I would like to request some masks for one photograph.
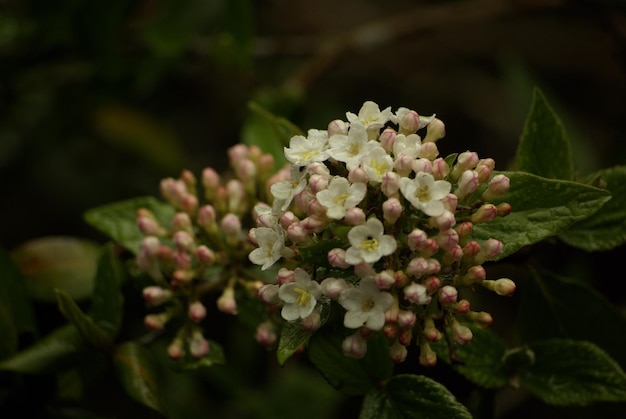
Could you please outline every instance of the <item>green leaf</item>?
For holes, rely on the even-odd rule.
[[[494,205],[505,201],[510,203],[513,209],[512,213],[505,217],[498,217],[491,222],[475,224],[472,236],[473,240],[482,241],[491,238],[498,239],[504,243],[504,249],[498,258],[500,259],[515,252],[524,246],[536,243],[546,238],[557,234],[569,227],[577,221],[587,218],[599,209],[606,202],[610,199],[610,192],[590,186],[570,181],[548,179],[522,172],[501,172],[510,178],[510,191],[505,195],[493,200]]]
[[[56,291],[59,309],[68,320],[72,323],[87,342],[96,347],[101,348],[106,348],[110,346],[111,340],[105,331],[94,322],[92,318],[86,315],[68,294],[60,290]]]
[[[25,283],[11,257],[4,250],[0,249],[0,335],[3,341],[0,345],[0,359],[13,354],[17,348],[18,342],[18,334],[27,332],[34,333],[36,329],[34,314]]]
[[[61,289],[77,300],[83,300],[88,298],[92,295],[97,264],[97,260],[101,250],[100,245],[92,241],[69,236],[48,236],[27,241],[16,248],[11,254],[23,276],[29,292],[34,299],[46,302],[56,302],[54,290]]]
[[[575,224],[569,229],[560,234],[559,238],[569,245],[589,251],[600,251],[609,250],[626,243],[626,166],[617,166],[600,171],[591,177],[597,180],[612,194],[612,198],[603,207],[590,217]]]
[[[84,215],[85,221],[89,224],[102,232],[135,254],[139,251],[140,246],[143,236],[137,227],[136,222],[136,213],[138,209],[145,208],[151,211],[163,226],[169,226],[172,218],[176,212],[174,208],[168,204],[151,197],[139,197],[102,206],[88,210]]]
[[[343,241],[335,238],[336,239],[322,240],[312,245],[300,248],[300,254],[304,262],[312,265],[316,267],[323,267],[332,268],[328,261],[328,252],[335,248],[342,248],[347,244]]]
[[[326,327],[319,330],[311,337],[308,347],[308,356],[311,361],[321,373],[331,386],[345,394],[352,395],[362,395],[367,393],[382,381],[390,378],[393,368],[393,363],[389,355],[389,346],[385,337],[381,334],[377,334],[368,340],[368,347],[367,354],[361,359],[348,358],[344,355],[341,347],[343,339],[339,327]]]
[[[601,347],[622,365],[626,366],[626,340],[615,337],[617,332],[626,330],[626,317],[598,292],[583,282],[543,272],[534,272],[524,283],[518,314],[518,326],[523,340],[529,342],[557,337],[592,341]]]
[[[539,90],[535,88],[531,107],[522,134],[516,156],[516,163],[519,170],[538,175],[543,177],[568,180],[572,179],[573,167],[569,141],[562,123],[556,115]]]
[[[501,361],[506,349],[505,345],[495,333],[488,329],[481,329],[477,327],[468,325],[471,329],[473,333],[472,341],[466,345],[460,345],[453,343],[452,349],[455,355],[455,363],[451,362],[450,349],[444,339],[437,343],[431,345],[437,354],[439,358],[452,365],[454,369],[469,380],[482,387],[494,389],[506,386],[509,380],[509,375],[505,369]]]
[[[626,374],[612,358],[594,344],[586,341],[578,341],[553,339],[529,345],[535,356],[535,362],[526,372],[521,374],[520,380],[523,387],[546,403],[563,406],[570,406],[575,405],[582,406],[598,402],[626,402]]]
[[[42,374],[57,371],[67,365],[75,359],[76,355],[85,348],[85,342],[76,328],[73,325],[69,324],[54,331],[45,337],[39,340],[33,345],[9,358],[0,362],[0,369],[32,374]]]
[[[471,419],[471,413],[460,403],[455,398],[443,385],[425,376],[402,374],[393,377],[387,381],[382,389],[376,389],[367,394],[363,403],[359,419],[377,419],[381,418],[394,419]]]
[[[226,361],[224,351],[221,345],[213,340],[209,340],[209,351],[206,356],[199,358],[195,358],[189,354],[185,358],[182,362],[183,370],[192,371],[201,368],[205,368],[217,365],[225,364]]]
[[[123,297],[120,288],[125,279],[125,272],[121,263],[115,252],[114,246],[111,244],[104,248],[99,260],[92,301],[92,316],[95,322],[104,329],[113,340],[116,336],[122,323]]]
[[[287,359],[291,357],[300,347],[308,342],[314,331],[307,330],[302,327],[300,320],[296,322],[288,322],[282,329],[277,351],[277,357],[279,365],[283,366]],[[330,316],[331,304],[327,301],[322,300],[315,308],[320,314],[321,327],[325,324]]]
[[[164,414],[163,407],[160,402],[158,387],[158,383],[153,363],[148,350],[142,346],[134,342],[126,342],[118,347],[114,355],[114,363],[117,374],[122,386],[129,396],[144,405]]]

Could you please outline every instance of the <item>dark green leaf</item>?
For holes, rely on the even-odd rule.
[[[475,224],[472,238],[479,241],[494,238],[504,242],[504,249],[499,259],[512,254],[524,246],[535,243],[561,232],[577,221],[587,218],[599,209],[604,203],[610,199],[610,193],[604,190],[574,182],[542,178],[528,173],[518,172],[503,172],[510,180],[510,191],[505,195],[493,200],[494,203],[507,202],[511,204],[513,212],[505,217],[498,217],[491,222]]]
[[[114,357],[114,362],[117,374],[123,387],[127,394],[137,401],[150,408],[165,414],[159,398],[158,383],[152,360],[149,351],[142,346],[134,342],[126,342],[118,347]]]
[[[561,277],[547,273],[543,272],[533,274],[524,284],[518,315],[518,321],[519,329],[524,341],[529,342],[557,337],[592,341],[601,347],[622,365],[626,365],[626,340],[616,337],[616,332],[626,330],[626,317],[599,293],[586,284],[575,280]]]
[[[136,224],[136,213],[138,209],[145,208],[151,211],[163,226],[168,227],[176,211],[173,207],[168,204],[151,197],[139,197],[106,205],[88,210],[84,215],[86,222],[102,232],[129,250],[136,254],[139,250],[143,237]]]
[[[470,343],[464,345],[460,345],[453,343],[452,349],[456,357],[455,363],[451,363],[450,353],[450,349],[444,339],[437,343],[432,345],[433,350],[435,350],[439,358],[452,365],[455,370],[468,379],[478,385],[487,388],[498,388],[503,387],[508,383],[509,377],[501,361],[506,349],[505,345],[495,333],[488,329],[481,329],[470,325],[473,333],[473,337]]]
[[[92,294],[97,266],[97,260],[101,250],[100,245],[92,241],[68,236],[50,236],[34,239],[23,243],[13,251],[12,255],[23,276],[31,296],[35,299],[47,302],[55,302],[56,298],[54,293],[54,289],[61,289],[77,300],[83,300],[89,298]]]
[[[195,358],[188,354],[182,363],[183,370],[195,370],[199,368],[203,368],[210,367],[216,365],[221,365],[226,362],[225,357],[224,351],[221,345],[213,340],[209,340],[209,351],[207,355],[203,357],[199,358]]]
[[[366,356],[361,359],[347,358],[342,351],[342,336],[338,329],[333,327],[324,327],[311,337],[308,347],[308,355],[311,361],[331,385],[343,393],[351,395],[360,395],[365,394],[375,387],[382,381],[387,379],[392,375],[393,363],[389,355],[389,346],[385,337],[378,333],[368,340],[368,348]]]
[[[543,177],[568,180],[572,179],[573,167],[569,142],[563,125],[539,90],[535,89],[531,106],[524,128],[516,155],[516,163],[519,170],[538,175]]]
[[[300,348],[307,343],[314,332],[302,328],[300,321],[286,323],[282,330],[277,351],[277,355],[278,363],[282,366],[286,361],[290,357]],[[330,314],[331,305],[328,301],[324,303],[320,302],[315,308],[320,314],[321,327],[327,322]]]
[[[335,248],[342,248],[346,243],[339,239],[332,239],[328,240],[322,240],[312,245],[300,248],[300,254],[304,262],[312,265],[316,267],[324,267],[331,268],[331,267],[328,261],[328,252]]]
[[[443,385],[425,376],[402,374],[393,377],[387,381],[382,389],[376,389],[367,394],[363,403],[359,419],[471,419],[471,413],[460,403],[455,398]]]
[[[524,388],[547,403],[560,406],[583,405],[599,402],[626,402],[626,374],[612,358],[591,342],[554,339],[529,345],[535,356],[535,362],[526,372],[521,374],[520,381]]]
[[[103,329],[97,325],[95,323],[91,317],[87,316],[67,293],[59,290],[56,291],[59,309],[68,320],[74,325],[85,340],[85,341],[98,348],[107,348],[111,343],[111,339]]]
[[[125,272],[122,265],[115,252],[113,245],[107,245],[101,255],[98,265],[92,301],[92,316],[95,322],[108,332],[107,333],[113,340],[118,332],[122,321],[123,299],[120,288],[125,278]]]
[[[598,180],[612,194],[612,198],[590,217],[575,224],[569,229],[560,234],[560,238],[567,244],[589,251],[601,251],[608,250],[626,243],[626,166],[617,166],[598,172],[591,177]]]
[[[67,325],[56,330],[42,339],[38,340],[35,344],[7,359],[0,362],[0,369],[24,373],[37,374],[41,374],[59,370],[73,360],[79,352],[85,348],[85,342],[76,328],[72,325]]]

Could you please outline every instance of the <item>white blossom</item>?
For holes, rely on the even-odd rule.
[[[378,183],[382,182],[383,175],[388,172],[393,171],[393,160],[391,156],[389,156],[384,148],[378,146],[369,150],[369,152],[362,158],[362,166],[366,173],[370,181]]]
[[[296,166],[306,166],[311,163],[315,162],[324,161],[328,158],[327,147],[328,149],[328,139],[326,131],[312,129],[308,131],[308,137],[297,135],[291,138],[288,148],[284,147],[284,153],[287,160]]]
[[[312,280],[309,274],[305,270],[297,268],[294,273],[294,282],[285,283],[279,287],[279,297],[285,304],[281,310],[281,314],[284,319],[288,321],[292,321],[301,318],[305,318],[313,312],[318,300],[321,296],[322,292],[320,284]]]
[[[346,251],[345,259],[347,263],[354,265],[364,262],[369,263],[375,263],[383,256],[390,255],[396,250],[397,244],[395,239],[389,235],[384,235],[384,228],[382,222],[375,218],[371,218],[364,224],[353,227],[348,233],[348,239],[351,245]]]
[[[261,227],[254,229],[255,237],[259,247],[253,250],[249,255],[249,259],[252,263],[262,266],[261,270],[265,270],[270,267],[283,256],[288,256],[292,253],[291,249],[285,247],[284,236],[284,231],[278,227],[276,228]]]
[[[381,111],[376,103],[372,101],[366,101],[362,106],[357,116],[356,114],[349,112],[345,113],[347,118],[350,123],[359,122],[369,129],[378,129],[383,127],[385,123],[389,121],[393,115],[391,111],[391,106]]]
[[[327,209],[326,215],[332,219],[342,219],[346,214],[346,210],[355,207],[365,196],[368,187],[363,183],[355,183],[351,184],[346,178],[342,177],[336,176],[331,181],[327,189],[319,191],[316,195],[317,201]]]
[[[339,134],[331,136],[328,141],[329,145],[328,154],[334,159],[346,163],[347,170],[353,170],[359,166],[362,158],[376,143],[375,141],[369,141],[365,126],[356,120],[350,127],[347,135],[343,135]]]
[[[419,172],[414,179],[404,177],[400,179],[400,189],[403,196],[417,209],[422,211],[427,215],[435,217],[441,215],[444,211],[444,205],[442,201],[448,194],[451,188],[451,184],[447,181],[439,180],[435,181],[431,173]]]
[[[304,190],[307,184],[306,171],[301,169],[299,166],[292,166],[291,171],[291,179],[277,182],[271,185],[270,191],[274,198],[273,209],[274,213],[283,212],[287,209],[295,196]]]
[[[394,300],[392,295],[386,292],[381,291],[376,285],[373,277],[368,277],[361,280],[358,288],[350,288],[343,290],[339,298],[339,303],[347,310],[344,317],[344,326],[348,328],[358,328],[364,325],[371,330],[381,330],[385,323],[385,312],[392,307]]]

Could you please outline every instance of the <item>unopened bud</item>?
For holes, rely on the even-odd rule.
[[[185,231],[179,231],[174,234],[173,241],[177,249],[181,252],[191,252],[195,251],[195,241],[193,237],[189,233]]]
[[[397,135],[396,131],[390,128],[386,128],[380,135],[379,140],[382,146],[387,152],[391,152],[393,150],[393,146],[396,140]]]
[[[470,309],[470,303],[467,299],[463,299],[458,302],[458,303],[454,304],[452,308],[453,308],[454,312],[461,314],[469,313]]]
[[[148,329],[156,331],[160,331],[164,329],[166,324],[169,320],[171,316],[167,311],[162,313],[154,314],[149,314],[145,316],[144,320],[144,324]]]
[[[358,359],[362,358],[366,355],[367,351],[367,341],[362,337],[360,332],[357,332],[351,335],[350,335],[343,340],[342,345],[342,350],[344,355],[348,357]]]
[[[480,265],[476,265],[469,268],[467,272],[462,279],[462,284],[466,285],[470,285],[476,283],[484,281],[486,277],[486,272],[484,268]]]
[[[277,281],[278,285],[286,284],[287,283],[294,282],[295,280],[295,275],[294,271],[283,267],[281,268],[280,268],[277,274]]]
[[[420,365],[427,367],[432,367],[436,365],[437,361],[437,355],[430,346],[429,342],[424,340],[425,341],[420,342],[420,350],[419,361]]]
[[[397,341],[389,348],[389,352],[390,358],[394,361],[392,362],[399,363],[404,362],[407,356],[408,352],[406,346],[401,344]]]
[[[393,270],[385,270],[378,273],[374,276],[374,280],[376,284],[379,289],[388,289],[392,287],[395,283],[395,278]]]
[[[365,183],[369,182],[369,177],[366,172],[363,168],[359,166],[359,167],[353,169],[349,171],[348,176],[348,180],[352,183]]]
[[[432,163],[432,173],[435,180],[443,180],[450,172],[450,168],[443,158],[436,158]]]
[[[502,174],[498,174],[493,177],[489,183],[487,188],[482,195],[482,197],[485,201],[489,201],[494,198],[505,194],[509,191],[510,185],[510,181],[508,177]]]
[[[400,185],[399,178],[400,180],[400,176],[398,173],[391,171],[386,172],[382,175],[381,186],[381,190],[388,198],[397,197]]]
[[[329,138],[333,136],[334,135],[347,135],[348,133],[348,124],[344,121],[337,119],[335,119],[328,124],[327,130]]]
[[[188,308],[188,317],[194,322],[199,322],[205,318],[207,313],[205,306],[199,301],[195,301],[190,304]]]
[[[431,160],[424,158],[420,158],[418,159],[414,159],[412,163],[412,170],[416,173],[422,173],[420,172],[428,173],[432,173],[433,171],[433,166]]]
[[[271,347],[275,342],[277,338],[276,332],[275,332],[273,324],[270,322],[263,322],[257,327],[255,337],[258,343],[266,347]]]
[[[458,181],[458,188],[453,193],[458,197],[460,201],[469,195],[470,195],[476,191],[479,185],[478,173],[473,170],[465,170],[461,175]]]
[[[456,220],[455,216],[451,211],[446,209],[442,214],[436,217],[430,217],[429,224],[437,228],[442,231],[448,231],[456,224]]]
[[[327,296],[332,300],[338,300],[342,292],[350,287],[347,282],[343,279],[329,277],[323,280],[320,285],[321,285],[322,294]]]
[[[398,317],[397,321],[398,325],[401,329],[410,329],[416,324],[417,320],[416,314],[412,311],[408,310],[399,310]]]
[[[493,260],[502,253],[504,247],[502,242],[498,240],[494,239],[488,239],[481,244],[481,248],[480,252],[476,255],[475,259],[475,263],[481,264],[485,261]]]
[[[192,356],[196,358],[200,358],[207,355],[209,352],[209,342],[207,341],[199,330],[193,331],[193,333],[189,341],[189,351]]]
[[[317,330],[321,325],[321,317],[319,311],[314,309],[309,316],[302,318],[301,325],[304,330],[311,332]]]
[[[503,217],[509,215],[512,211],[512,206],[508,203],[501,203],[496,206],[497,210],[497,215]]]
[[[479,312],[473,312],[471,311],[467,313],[468,319],[472,321],[477,326],[481,328],[485,328],[490,326],[493,322],[493,318],[492,318],[491,314],[483,311]]]
[[[442,287],[439,291],[438,299],[441,304],[445,305],[449,305],[454,303],[457,301],[458,293],[457,289],[454,287],[449,285],[445,285],[447,286]]]
[[[393,225],[402,214],[403,210],[402,204],[400,202],[397,198],[390,198],[382,204],[383,213],[383,217],[385,221],[388,225]]]
[[[185,353],[184,348],[184,344],[183,340],[179,338],[175,338],[167,348],[167,353],[170,359],[177,360],[181,358],[184,354]]]
[[[224,289],[222,294],[217,301],[217,306],[220,311],[227,314],[237,314],[237,303],[234,296],[234,291],[230,286]]]
[[[308,183],[313,193],[317,193],[328,188],[329,184],[329,181],[327,176],[316,174],[314,174],[309,177]]]
[[[426,287],[423,285],[418,283],[412,282],[411,284],[405,287],[403,291],[405,299],[410,302],[417,305],[424,305],[430,303],[432,299],[430,295],[428,295]]]
[[[409,110],[401,116],[398,122],[401,132],[407,134],[413,133],[418,130],[420,125],[419,120],[420,119],[418,113],[412,110]]]
[[[173,294],[171,290],[165,289],[158,286],[150,286],[143,289],[142,293],[143,297],[147,304],[153,306],[157,306],[171,300]]]
[[[423,140],[423,142],[434,142],[444,137],[445,135],[445,127],[444,122],[437,118],[432,118],[427,126],[427,134]]]
[[[486,288],[497,293],[499,295],[504,296],[508,296],[512,295],[515,291],[516,287],[515,283],[509,278],[503,278],[496,280],[490,280],[484,281],[480,284]]]
[[[424,282],[424,286],[426,287],[428,294],[432,294],[434,293],[438,290],[441,285],[441,280],[436,276],[432,275],[428,277],[427,277]]]
[[[423,158],[425,158],[429,160],[432,160],[436,159],[439,153],[438,149],[435,143],[433,142],[426,142],[422,144],[418,157]]]
[[[423,335],[426,340],[430,342],[438,342],[442,337],[441,333],[435,326],[434,322],[432,318],[429,317],[425,319],[424,324]]]
[[[188,213],[182,212],[177,212],[172,219],[172,229],[175,231],[183,231],[189,233],[193,233],[193,225],[190,217]]]
[[[259,289],[258,294],[259,298],[264,302],[268,304],[275,305],[279,304],[280,300],[278,292],[279,290],[279,285],[275,284],[265,284]]]
[[[351,226],[355,226],[365,224],[366,220],[366,214],[361,208],[357,207],[354,207],[347,209],[346,214],[344,217],[344,222]]]
[[[498,211],[495,205],[491,204],[485,204],[479,207],[477,211],[470,216],[470,221],[474,223],[479,223],[492,221],[498,214]]]

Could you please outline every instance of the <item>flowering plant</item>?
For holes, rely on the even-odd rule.
[[[86,344],[110,354],[126,390],[133,398],[158,411],[165,412],[146,350],[155,342],[167,342],[163,350],[179,369],[192,370],[227,363],[230,354],[214,335],[215,325],[225,315],[237,315],[252,328],[257,342],[276,351],[279,365],[303,351],[329,384],[348,395],[364,395],[361,418],[396,416],[471,418],[469,404],[428,374],[440,361],[478,388],[522,387],[547,403],[562,406],[626,400],[626,375],[618,364],[621,347],[577,332],[582,314],[565,306],[553,314],[555,288],[576,300],[586,289],[550,275],[530,271],[532,279],[525,281],[525,292],[548,295],[547,303],[538,298],[515,300],[526,323],[507,343],[489,328],[496,320],[486,310],[502,308],[503,302],[494,303],[483,290],[510,298],[521,279],[491,273],[494,262],[555,236],[569,245],[587,250],[607,250],[626,241],[613,220],[623,223],[626,218],[617,195],[626,176],[624,167],[607,169],[582,182],[574,182],[567,140],[558,119],[537,91],[515,161],[520,171],[498,172],[494,161],[469,150],[441,157],[438,146],[446,131],[442,120],[405,108],[381,110],[375,102],[365,102],[359,112],[331,121],[325,129],[293,134],[283,152],[287,164],[275,172],[276,158],[255,145],[236,145],[228,150],[232,173],[224,175],[206,167],[198,180],[189,170],[160,182],[164,202],[144,197],[89,210],[85,220],[115,240],[100,256],[90,314],[85,313],[64,290],[56,290],[57,303],[70,324],[0,363],[0,369],[21,372],[40,372],[87,349]],[[141,314],[147,332],[131,338],[124,331],[122,289],[128,275],[138,284],[147,310]],[[604,310],[600,317],[625,325],[622,314]],[[587,304],[600,307],[605,301],[587,292]]]

